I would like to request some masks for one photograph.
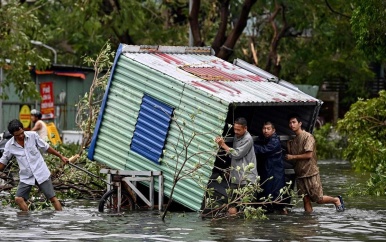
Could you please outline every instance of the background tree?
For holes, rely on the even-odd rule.
[[[16,1],[7,1],[7,5],[0,5],[0,67],[7,72],[7,78],[3,79],[1,85],[3,88],[8,87],[12,83],[17,93],[21,98],[22,100],[35,99],[39,99],[40,95],[36,90],[36,85],[32,80],[29,72],[30,70],[30,66],[33,65],[40,69],[47,67],[49,59],[39,55],[34,47],[29,41],[38,36],[45,36],[41,28],[42,26],[35,14],[42,5],[37,5],[33,8],[29,9],[28,6],[20,4]],[[0,98],[5,99],[7,98],[7,93],[2,91]]]
[[[258,65],[283,79],[296,84],[307,84],[316,85],[322,88],[335,83],[347,92],[343,101],[347,106],[356,101],[358,97],[368,97],[367,83],[373,80],[373,74],[368,67],[370,61],[355,45],[352,40],[353,36],[350,30],[350,17],[346,13],[351,14],[352,10],[347,4],[338,4],[332,5],[327,2],[315,1],[281,1],[280,5],[276,3],[258,3],[254,15],[256,19],[263,19],[255,22],[256,30],[254,35],[250,36],[250,40],[256,48],[256,56],[259,61]],[[337,10],[345,14],[336,13]],[[336,5],[340,7],[335,10]]]
[[[47,17],[47,13],[50,17],[50,23],[45,26],[45,30],[51,38],[46,40],[59,50],[61,63],[72,62],[72,64],[82,64],[82,56],[97,54],[108,39],[114,48],[117,48],[120,43],[130,44],[153,45],[186,45],[187,41],[188,33],[186,24],[176,14],[181,4],[177,1],[155,1],[151,0],[143,1],[96,0],[92,1],[84,0],[80,1],[64,0],[45,5],[46,7],[39,17],[43,22]]]
[[[364,51],[364,52],[375,60],[380,61],[385,61],[386,59],[385,52],[386,54],[386,2],[382,0],[358,0],[354,2],[356,6],[352,14],[351,23],[353,33],[355,37],[357,46]]]
[[[356,171],[363,171],[370,172],[372,175],[365,186],[360,185],[361,193],[386,196],[386,159],[386,150],[385,146],[386,140],[386,91],[382,90],[379,94],[380,97],[366,100],[360,100],[351,106],[350,110],[346,113],[344,118],[338,122],[338,131],[347,137],[348,145],[344,152],[344,158],[350,161]],[[362,188],[367,187],[367,189]]]
[[[96,54],[109,39],[113,49],[118,47],[118,43],[149,45],[188,45],[190,26],[195,46],[211,45],[219,57],[228,60],[239,58],[252,62],[283,79],[299,84],[309,84],[322,86],[328,82],[340,83],[348,93],[345,102],[349,104],[355,101],[357,97],[369,96],[365,88],[372,75],[368,68],[369,60],[352,40],[355,37],[351,31],[350,20],[355,28],[359,9],[364,6],[361,1],[349,5],[341,0],[332,3],[313,0],[289,1],[283,0],[269,1],[265,0],[259,1],[254,0],[234,1],[225,0],[211,1],[192,0],[192,10],[189,15],[189,0],[140,1],[100,0],[90,1],[86,0],[38,1],[32,4],[20,4],[14,0],[2,7],[2,19],[9,19],[1,27],[21,34],[22,38],[11,37],[2,31],[2,46],[20,46],[25,54],[33,54],[26,58],[31,62],[38,63],[40,68],[46,67],[48,58],[37,58],[35,46],[28,44],[31,39],[42,41],[58,50],[59,64],[82,65],[82,57]],[[19,56],[20,52],[11,52],[11,48],[2,48],[1,57]],[[16,81],[17,90],[21,92],[22,81],[27,78],[17,78],[19,71],[13,79],[9,78],[9,82]],[[31,82],[28,88],[24,88],[24,93],[33,92],[33,86]],[[39,47],[40,53],[49,56],[49,51]],[[18,16],[11,23],[8,16]],[[383,25],[373,25],[382,32]],[[45,65],[41,65],[41,60],[46,60]],[[18,64],[26,61],[18,59]],[[383,12],[375,16],[382,17]]]

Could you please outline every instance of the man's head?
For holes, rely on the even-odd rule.
[[[42,115],[40,111],[35,109],[32,109],[31,112],[31,119],[34,123],[35,122],[41,119],[42,117]]]
[[[23,125],[19,120],[15,119],[11,121],[10,121],[8,125],[8,131],[17,139],[24,139],[24,134]]]
[[[293,114],[292,114],[288,116],[289,126],[292,131],[296,133],[297,132],[300,130],[301,130],[302,123],[301,120],[300,115],[299,115],[295,113]]]
[[[269,121],[265,122],[262,129],[263,135],[267,138],[271,137],[275,132],[275,127],[273,123]]]
[[[233,127],[235,135],[239,138],[243,136],[247,130],[247,122],[245,118],[241,117],[239,118],[238,118],[234,121],[234,125]]]

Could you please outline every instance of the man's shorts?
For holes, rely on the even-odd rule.
[[[48,200],[55,196],[55,194],[52,183],[51,179],[50,178],[44,182],[40,184],[36,184],[43,193]],[[16,197],[22,197],[26,200],[28,200],[31,189],[33,185],[29,185],[22,182],[19,182],[18,188],[16,193]]]
[[[309,177],[297,178],[296,181],[299,196],[300,195],[308,195],[310,198],[312,202],[316,202],[320,201],[323,197],[323,190],[319,174]]]

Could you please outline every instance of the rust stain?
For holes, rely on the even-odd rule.
[[[260,82],[265,80],[259,76],[255,75],[247,75],[248,78],[254,80],[252,81],[257,81]]]
[[[211,87],[207,86],[200,82],[194,81],[192,82],[191,82],[193,86],[200,87],[208,90],[215,93],[217,93],[219,92]]]
[[[234,78],[234,76],[214,67],[198,67],[182,66],[181,69],[208,81],[236,81],[238,80]]]
[[[233,87],[229,86],[228,87],[225,83],[221,82],[213,82],[213,85],[221,89],[231,93],[233,94],[237,93],[235,94],[241,94],[241,91]]]
[[[167,63],[171,64],[184,65],[185,63],[179,59],[167,54],[163,53],[155,53],[155,55],[160,57]]]

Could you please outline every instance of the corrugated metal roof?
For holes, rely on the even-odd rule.
[[[129,52],[124,52],[125,56],[160,72],[170,76],[182,82],[186,83],[228,102],[240,105],[263,105],[275,103],[286,104],[290,105],[294,103],[298,105],[304,102],[305,105],[310,104],[315,105],[319,100],[300,91],[290,89],[274,82],[269,81],[266,77],[254,73],[213,56],[206,55],[173,53],[169,47],[170,53],[151,52],[143,53]]]

